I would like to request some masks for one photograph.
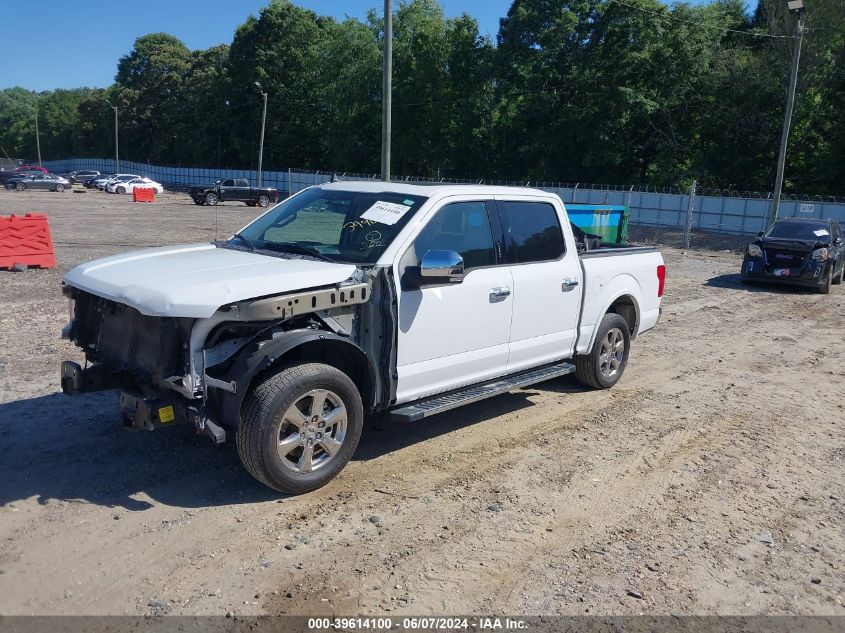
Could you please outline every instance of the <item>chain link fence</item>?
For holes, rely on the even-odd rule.
[[[436,179],[409,176],[394,177],[393,181],[414,184],[481,184],[538,188],[558,194],[565,203],[624,206],[629,209],[629,241],[683,248],[740,251],[757,233],[766,229],[771,219],[772,199],[771,193],[701,188],[694,182],[690,188],[639,186],[605,185],[476,179]],[[161,166],[121,160],[120,171],[149,177],[173,189],[184,189],[193,184],[201,184],[224,178],[245,178],[255,185],[258,172],[248,170]],[[275,188],[285,197],[312,185],[338,180],[379,180],[379,174],[312,171],[290,169],[282,171],[262,171],[262,185]],[[779,217],[833,218],[845,224],[845,198],[830,196],[806,196],[786,195],[781,199]],[[56,173],[92,168],[107,174],[115,171],[114,159],[69,159],[44,162],[44,166]]]

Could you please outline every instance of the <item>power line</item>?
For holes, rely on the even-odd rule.
[[[153,118],[157,120],[169,120],[206,115],[251,106],[260,103],[262,99],[258,99],[253,101],[249,101],[244,103],[232,105],[228,105],[212,110],[202,111],[200,112],[188,111],[180,113],[176,113],[157,115]],[[127,109],[133,112],[136,110],[130,106]]]
[[[634,5],[628,4],[619,0],[609,0],[609,2],[648,14],[667,19],[700,27],[704,26],[701,22],[693,20],[688,20],[656,11]],[[765,33],[758,33],[733,29],[725,27],[719,27],[721,31],[734,33],[752,37],[763,37],[775,39],[796,39],[795,35],[777,35]]]

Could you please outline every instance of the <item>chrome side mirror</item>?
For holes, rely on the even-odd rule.
[[[448,250],[429,250],[423,257],[420,263],[420,276],[427,280],[434,278],[454,283],[458,283],[463,280],[464,274],[464,262],[462,257],[456,252]]]

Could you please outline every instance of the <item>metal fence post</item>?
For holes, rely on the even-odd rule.
[[[693,217],[694,204],[696,188],[696,180],[693,180],[689,190],[689,196],[686,221],[684,244],[684,248],[689,248],[691,241],[691,232]]]

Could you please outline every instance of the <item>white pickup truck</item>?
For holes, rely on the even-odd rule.
[[[286,493],[303,493],[324,485],[343,468],[356,450],[366,413],[389,411],[392,419],[411,421],[571,372],[582,384],[599,389],[614,386],[625,370],[631,340],[657,323],[666,272],[660,253],[650,246],[598,247],[571,225],[560,197],[540,190],[481,186],[425,186],[378,182],[340,182],[307,188],[264,213],[227,241],[149,249],[93,261],[76,267],[64,278],[64,292],[71,300],[71,321],[62,333],[85,351],[87,368],[66,360],[62,365],[62,388],[67,394],[118,388],[124,424],[145,430],[186,421],[219,444],[233,431],[244,467],[262,483]]]

